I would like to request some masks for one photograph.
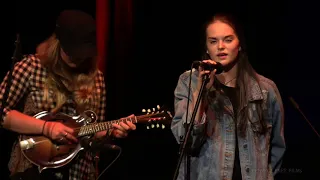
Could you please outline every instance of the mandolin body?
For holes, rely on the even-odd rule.
[[[40,173],[43,169],[52,168],[57,168],[65,165],[72,161],[76,156],[83,148],[80,143],[82,138],[90,138],[90,136],[79,136],[78,133],[80,128],[87,125],[92,122],[96,121],[97,117],[95,113],[91,111],[86,111],[83,116],[70,116],[66,114],[60,113],[53,115],[45,111],[43,111],[35,115],[34,117],[42,120],[60,122],[65,125],[71,128],[76,129],[74,136],[78,138],[78,143],[56,142],[42,135],[35,135],[25,134],[20,136],[20,145],[22,153],[29,161],[37,166]]]

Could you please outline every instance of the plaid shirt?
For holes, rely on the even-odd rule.
[[[23,97],[27,95],[31,96],[33,102],[37,109],[41,111],[49,111],[54,108],[55,102],[52,102],[52,104],[44,103],[43,96],[43,89],[45,81],[47,78],[47,70],[41,65],[40,60],[33,55],[26,56],[20,61],[16,63],[13,71],[12,78],[12,83],[9,94],[7,98],[7,102],[4,108],[3,118],[11,109],[16,109],[19,102],[23,100]],[[87,152],[86,151],[85,155],[75,159],[70,163],[69,175],[69,179],[75,180],[78,179],[90,179],[89,175],[92,173],[93,157],[91,153]],[[103,73],[99,71],[95,79],[96,84],[97,92],[101,93],[101,98],[99,103],[98,101],[98,108],[96,112],[98,116],[98,121],[105,121],[105,111],[106,103],[105,105],[106,94],[104,78]],[[62,112],[71,115],[75,115],[76,111],[71,104],[66,104],[59,110]],[[1,91],[0,94],[0,98],[2,100],[8,76],[8,73],[4,80],[0,86]]]

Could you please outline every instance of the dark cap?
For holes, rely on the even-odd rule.
[[[61,47],[68,56],[70,56],[73,61],[77,60],[84,59],[96,56],[97,52],[96,43],[96,26],[95,21],[92,16],[84,12],[77,10],[65,10],[60,13],[57,19],[55,33],[60,42]],[[73,62],[77,64],[82,62]]]

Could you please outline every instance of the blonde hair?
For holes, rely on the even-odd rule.
[[[50,111],[56,112],[65,104],[70,97],[72,97],[76,105],[76,109],[79,113],[87,109],[96,110],[100,97],[100,96],[95,87],[95,78],[98,71],[96,60],[96,58],[90,58],[90,65],[88,70],[86,73],[82,73],[69,71],[67,66],[61,58],[61,48],[59,40],[54,37],[54,35],[48,39],[46,43],[48,43],[48,48],[46,48],[45,56],[42,55],[41,62],[48,70],[48,74],[44,88],[44,103],[48,103],[56,102],[55,107]],[[50,99],[50,91],[54,95]]]

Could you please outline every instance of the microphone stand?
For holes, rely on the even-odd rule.
[[[203,93],[204,88],[207,83],[209,79],[207,74],[205,75],[204,75],[201,87],[197,99],[192,115],[189,125],[186,121],[186,127],[185,127],[187,130],[183,141],[181,145],[180,146],[179,154],[180,154],[177,166],[175,172],[174,176],[174,180],[176,180],[178,176],[179,172],[179,169],[183,159],[185,157],[187,161],[187,166],[185,174],[186,176],[185,175],[186,180],[190,180],[190,152],[191,142],[192,142],[190,138],[192,130],[194,125],[194,121],[200,104]],[[185,118],[188,119],[188,117]]]
[[[299,112],[307,122],[318,137],[320,140],[320,136],[319,134],[308,119],[300,108],[299,106],[292,97],[289,97],[289,99],[293,105]]]
[[[3,119],[2,117],[4,109],[5,108],[9,92],[12,82],[12,71],[13,73],[15,63],[17,62],[20,57],[19,58],[20,52],[20,35],[19,33],[16,35],[15,48],[12,58],[12,61],[11,68],[8,75],[6,82],[6,86],[5,91],[3,95],[3,96],[0,109],[0,127],[2,127]]]

